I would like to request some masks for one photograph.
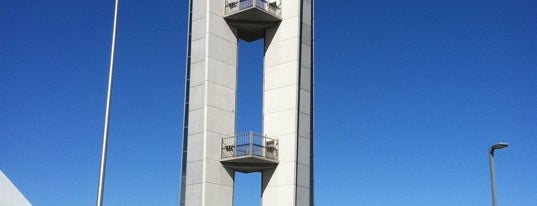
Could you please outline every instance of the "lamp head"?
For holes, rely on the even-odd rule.
[[[491,146],[492,151],[493,150],[498,149],[502,149],[509,146],[509,145],[510,144],[501,142],[496,144],[495,144]]]

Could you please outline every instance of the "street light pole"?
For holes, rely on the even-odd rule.
[[[490,171],[491,181],[492,201],[492,206],[497,206],[496,197],[495,179],[494,162],[494,151],[497,149],[502,149],[510,145],[507,143],[498,143],[493,145],[489,148],[489,157]]]
[[[102,146],[101,155],[101,160],[99,178],[97,199],[96,206],[102,206],[103,201],[104,185],[105,177],[106,161],[107,149],[108,135],[110,114],[112,91],[113,78],[114,64],[115,47],[116,35],[117,24],[118,12],[119,0],[115,0],[114,18],[112,36],[111,55],[110,60],[109,71],[109,75],[106,106],[104,126]]]

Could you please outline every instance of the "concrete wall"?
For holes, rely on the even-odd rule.
[[[188,136],[185,192],[185,205],[190,206],[213,205],[232,206],[233,196],[234,172],[223,167],[220,162],[220,156],[221,138],[225,136],[232,136],[235,132],[235,107],[237,59],[237,43],[236,30],[229,27],[223,18],[224,0],[193,0],[191,6],[192,11],[191,26],[189,78],[188,119],[187,137]]]
[[[311,109],[312,91],[312,59],[311,38],[312,24],[311,20],[312,2],[308,0],[287,0],[282,2],[282,21],[278,28],[268,30],[265,37],[264,88],[263,112],[264,134],[279,139],[279,164],[277,168],[263,171],[263,183],[262,202],[263,206],[282,205],[304,206],[312,205],[312,185],[310,185],[311,164],[312,118]]]
[[[26,199],[23,195],[8,178],[0,169],[0,206],[31,206],[30,202]]]

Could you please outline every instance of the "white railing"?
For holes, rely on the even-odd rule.
[[[253,8],[257,8],[276,16],[281,17],[281,0],[226,0],[225,3],[225,15],[228,15],[236,13],[246,9]]]

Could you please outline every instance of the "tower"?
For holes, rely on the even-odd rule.
[[[31,206],[31,204],[26,198],[17,188],[3,172],[4,171],[0,170],[0,205],[21,206]]]
[[[262,172],[261,201],[263,206],[313,206],[313,0],[190,0],[189,27],[188,35],[183,144],[183,154],[181,176],[181,206],[233,206],[233,198],[234,176],[235,172]],[[235,130],[237,86],[237,47],[239,38],[248,42],[260,39],[264,39],[263,92],[263,131],[242,133]]]

